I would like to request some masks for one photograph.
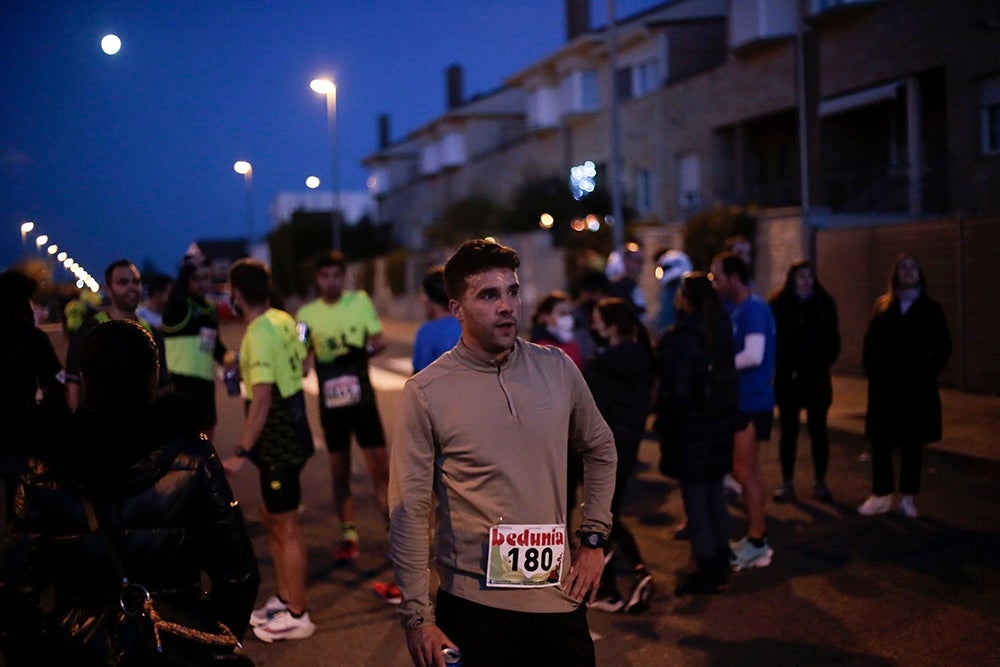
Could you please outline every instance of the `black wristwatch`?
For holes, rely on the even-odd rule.
[[[606,537],[600,533],[596,532],[577,531],[576,534],[581,540],[581,546],[594,549],[603,548],[607,541]]]

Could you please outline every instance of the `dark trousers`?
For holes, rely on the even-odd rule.
[[[596,661],[593,642],[590,636],[586,614],[586,606],[581,604],[575,611],[563,613],[542,613],[520,612],[493,608],[475,603],[439,590],[435,612],[437,625],[460,650],[465,667],[508,667],[512,665],[539,666],[596,667]]]
[[[778,404],[781,428],[780,447],[780,458],[784,482],[793,480],[797,451],[797,442],[799,430],[799,416],[804,407],[807,414],[807,427],[809,432],[815,481],[825,481],[829,455],[829,442],[827,430],[827,407],[818,405],[803,405],[797,401],[784,401]]]
[[[611,503],[612,525],[609,536],[609,548],[615,548],[622,556],[630,569],[644,563],[634,536],[621,517],[621,510],[627,486],[637,459],[639,442],[623,444],[618,442],[618,461],[616,473],[616,484]],[[612,562],[605,567],[602,576],[601,585],[602,589],[616,589],[615,572]]]
[[[681,482],[680,488],[687,520],[687,526],[691,533],[692,549],[696,559],[713,559],[721,549],[728,548],[730,525],[723,489],[723,477],[719,477],[706,482]]]
[[[893,454],[895,442],[878,440],[871,443],[871,455],[873,475],[873,494],[878,495],[886,495],[894,493]],[[899,443],[900,461],[899,491],[903,494],[914,495],[920,493],[922,458],[922,445],[918,443]]]

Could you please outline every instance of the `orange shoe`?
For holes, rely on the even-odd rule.
[[[357,540],[341,540],[335,553],[335,560],[339,563],[348,563],[358,558],[360,554],[359,544]]]
[[[376,596],[390,604],[396,605],[402,603],[402,596],[400,591],[393,581],[384,582],[379,581],[372,583],[372,591]]]

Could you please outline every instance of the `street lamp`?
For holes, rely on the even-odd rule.
[[[41,248],[47,244],[49,239],[47,235],[43,234],[36,237],[35,242],[37,251],[41,254]]]
[[[22,244],[22,251],[26,241],[26,236],[34,229],[35,225],[33,221],[28,221],[21,224],[20,229]]]
[[[246,195],[247,208],[248,252],[253,241],[254,233],[254,219],[252,189],[252,165],[246,161],[241,160],[234,163],[233,167],[235,172],[244,176]]]
[[[332,171],[331,187],[332,191],[331,209],[332,229],[332,244],[333,250],[341,250],[340,220],[338,216],[340,207],[339,196],[339,185],[336,132],[336,86],[330,79],[318,78],[310,81],[310,87],[313,91],[326,97],[328,128],[330,139],[330,144]]]

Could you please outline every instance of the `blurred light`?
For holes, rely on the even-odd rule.
[[[34,229],[35,225],[33,221],[29,221],[22,223],[20,229],[22,234],[26,234],[30,232]]]
[[[108,55],[115,55],[120,51],[122,44],[121,39],[117,36],[113,34],[108,34],[101,39],[101,47],[103,52]]]
[[[542,228],[547,229],[552,228],[554,224],[554,219],[552,215],[548,213],[543,213],[540,217],[539,223]]]
[[[246,161],[241,160],[234,163],[233,168],[236,173],[243,175],[245,175],[252,172],[252,167],[250,163]]]
[[[366,185],[369,190],[373,190],[377,189],[378,184],[378,180],[374,175],[369,177],[366,181]]]
[[[40,248],[45,245],[48,241],[48,235],[42,234],[36,238],[36,247]]]
[[[313,189],[319,187],[320,183],[320,179],[315,176],[310,176],[305,179],[305,184],[308,188]]]
[[[654,275],[657,281],[659,281],[662,279],[664,272],[663,267],[657,265],[654,271]]]
[[[626,252],[640,252],[640,246],[634,242],[630,242],[625,245]]]
[[[586,217],[587,228],[593,232],[597,232],[600,228],[600,222],[596,216],[591,214]]]
[[[484,240],[490,243],[497,243],[496,237],[488,236],[483,238],[485,239]]]
[[[59,262],[61,262],[65,261],[68,256],[68,254],[64,251],[60,251],[56,258]]]
[[[49,255],[55,255],[58,251],[58,247],[56,244],[52,244],[48,246],[47,251]]]
[[[84,283],[83,281],[78,279],[76,282],[76,286],[78,289],[82,289],[84,287]]]
[[[571,227],[573,231],[582,232],[586,228],[585,221],[579,218],[575,218],[571,223]]]
[[[68,269],[72,266],[73,260],[67,257],[62,260],[62,262],[64,267]]]
[[[311,81],[310,84],[310,88],[315,92],[322,95],[327,95],[335,92],[336,88],[335,84],[331,80],[319,78]]]
[[[570,172],[570,179],[571,191],[574,199],[579,200],[593,192],[595,188],[596,166],[592,161],[586,161],[584,164],[571,167]]]

